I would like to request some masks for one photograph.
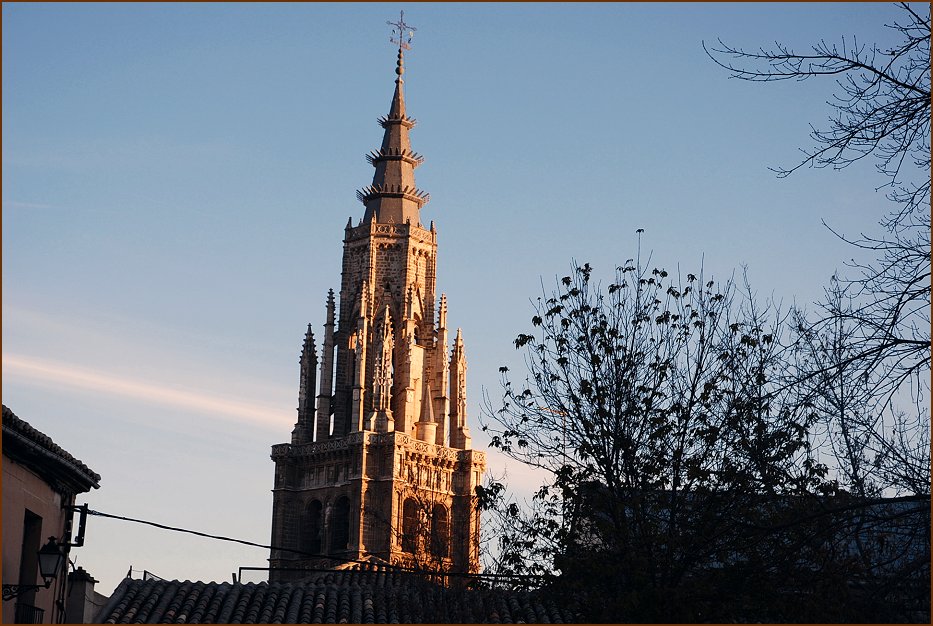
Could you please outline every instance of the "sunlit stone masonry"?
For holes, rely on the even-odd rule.
[[[466,412],[466,357],[460,329],[450,343],[445,295],[436,296],[437,231],[433,223],[425,229],[419,215],[430,196],[415,186],[414,171],[424,158],[411,150],[409,134],[416,122],[406,114],[403,86],[405,44],[399,43],[395,87],[389,113],[378,121],[385,131],[381,147],[366,156],[375,169],[372,183],[356,194],[366,208],[361,220],[346,225],[339,302],[328,293],[322,345],[319,352],[309,323],[301,353],[298,416],[290,442],[274,445],[271,457],[275,463],[270,581],[290,581],[307,576],[302,570],[335,567],[348,560],[365,560],[446,572],[474,572],[478,570],[479,515],[472,505],[474,490],[486,468],[485,453],[472,450]]]

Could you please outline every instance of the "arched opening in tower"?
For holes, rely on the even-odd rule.
[[[349,499],[345,496],[341,496],[334,504],[332,517],[330,551],[335,552],[347,549],[349,542]]]
[[[322,551],[322,526],[323,504],[318,500],[312,500],[305,509],[300,531],[301,534],[300,549],[305,552],[312,554],[320,554]]]
[[[449,519],[447,507],[440,503],[435,503],[433,507],[431,525],[431,551],[434,556],[446,559],[449,555]]]

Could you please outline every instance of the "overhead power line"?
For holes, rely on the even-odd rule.
[[[306,551],[263,544],[240,539],[206,533],[198,531],[162,524],[155,522],[111,514],[92,510],[88,510],[88,515],[98,516],[146,525],[169,531],[186,533],[205,538],[236,543],[269,550],[277,550],[300,554],[306,556],[357,563],[368,563],[363,561],[348,559],[327,555],[312,553]]]
[[[341,558],[333,555],[324,555],[291,548],[287,548],[257,543],[245,540],[207,533],[129,517],[111,514],[93,510],[87,510],[88,515],[96,516],[146,525],[165,530],[190,534],[205,538],[236,543],[243,545],[271,550],[280,550],[314,558],[319,558],[371,566],[371,562],[362,560]],[[543,578],[539,575],[489,574],[471,574],[451,572],[443,573],[449,576],[456,576],[484,578]],[[393,566],[397,570],[424,573],[424,571],[407,567]]]

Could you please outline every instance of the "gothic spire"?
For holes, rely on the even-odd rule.
[[[423,157],[411,150],[409,132],[417,121],[406,115],[404,95],[404,50],[410,48],[412,28],[409,32],[407,44],[404,40],[404,30],[409,27],[401,18],[398,23],[389,23],[399,29],[398,40],[392,39],[393,43],[399,43],[397,60],[395,89],[388,114],[378,120],[385,132],[380,149],[367,155],[367,161],[375,167],[372,184],[358,191],[357,198],[364,203],[366,210],[363,221],[367,222],[373,218],[379,223],[404,223],[409,221],[416,226],[420,224],[420,208],[430,199],[430,195],[415,186],[414,169],[423,162]]]
[[[313,395],[316,383],[316,370],[318,363],[314,339],[310,322],[306,332],[299,361],[300,365],[300,373],[298,419],[292,433],[293,443],[303,443],[312,439],[313,435],[315,409],[313,399]]]

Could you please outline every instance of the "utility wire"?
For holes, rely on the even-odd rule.
[[[232,542],[254,547],[272,550],[279,550],[299,554],[310,557],[316,557],[364,564],[369,562],[364,561],[345,559],[331,555],[326,555],[311,553],[305,551],[262,544],[244,540],[223,536],[210,534],[193,530],[170,526],[150,521],[126,517],[92,510],[88,510],[88,515],[97,516],[142,524],[151,526],[165,530],[190,534],[211,539]]]
[[[321,558],[365,565],[372,565],[369,561],[342,558],[332,555],[317,554],[295,549],[262,544],[239,539],[170,526],[150,521],[126,517],[92,510],[87,510],[88,515],[103,517],[147,525],[165,530],[190,534],[206,538],[237,543],[239,544],[271,550],[278,550],[303,555],[309,557]],[[533,578],[540,577],[536,575],[487,574],[480,574],[479,577],[502,578],[519,578],[526,577]],[[395,566],[398,570],[419,572],[415,569]],[[445,575],[457,576],[462,574],[449,572]],[[478,576],[471,574],[466,574],[467,577]]]

